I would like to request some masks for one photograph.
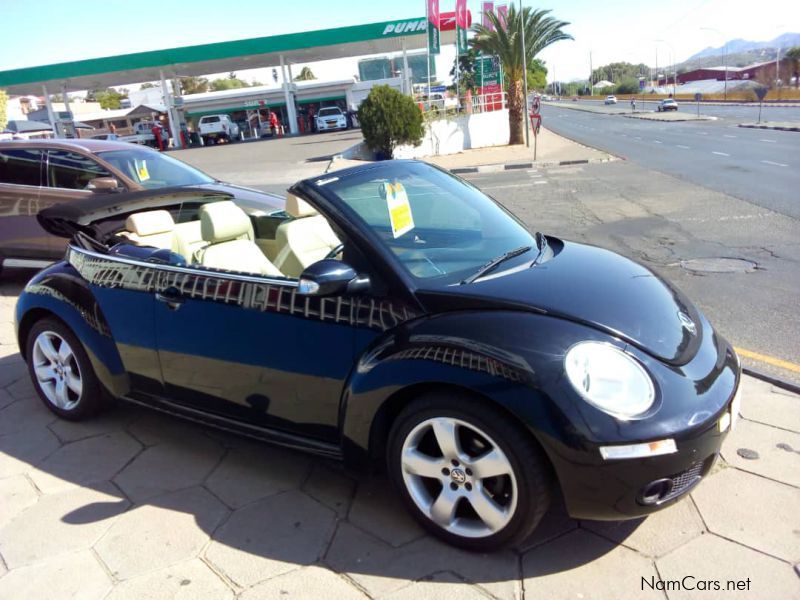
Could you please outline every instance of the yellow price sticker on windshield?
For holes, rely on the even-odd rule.
[[[398,182],[393,183],[383,182],[380,191],[382,197],[386,199],[389,214],[393,237],[397,238],[412,230],[414,227],[413,217],[407,193],[402,183]]]
[[[138,177],[141,182],[146,181],[150,179],[149,170],[148,172],[146,161],[142,160],[141,162],[137,161],[136,162],[137,169],[136,169]]]

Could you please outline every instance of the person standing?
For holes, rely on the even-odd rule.
[[[631,111],[634,112],[635,112],[636,108],[636,102],[635,97],[631,97],[630,103],[631,105]]]
[[[277,132],[278,122],[277,116],[273,110],[270,110],[269,117],[269,124],[271,132],[273,137],[275,137]]]

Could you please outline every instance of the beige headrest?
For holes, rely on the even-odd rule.
[[[175,226],[174,220],[168,211],[164,210],[155,210],[144,212],[136,213],[127,217],[125,224],[125,229],[139,236],[147,236],[164,233],[171,232]]]
[[[286,198],[285,211],[293,217],[298,218],[313,216],[318,214],[317,210],[312,206],[303,200],[293,194],[289,193]]]
[[[203,240],[213,243],[217,243],[236,239],[250,232],[251,224],[250,219],[244,211],[231,201],[219,201],[205,204],[199,210],[201,225],[201,231]]]

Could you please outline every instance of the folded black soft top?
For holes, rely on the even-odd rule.
[[[52,234],[63,237],[70,237],[77,231],[83,230],[94,222],[117,216],[125,215],[140,211],[158,209],[194,201],[201,203],[217,200],[230,200],[235,197],[231,194],[196,187],[177,186],[149,190],[119,193],[96,193],[84,199],[65,202],[43,209],[37,215],[37,220],[44,229]]]

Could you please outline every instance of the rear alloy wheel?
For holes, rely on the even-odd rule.
[[[103,404],[102,392],[87,355],[79,341],[65,325],[54,319],[46,318],[36,323],[30,331],[27,342],[27,352],[29,372],[37,393],[48,408],[60,417],[71,420],[78,420],[86,417],[95,412]]]
[[[389,467],[393,479],[415,517],[431,532],[452,544],[468,549],[485,551],[523,541],[534,530],[549,504],[550,484],[547,466],[535,442],[504,415],[474,399],[431,395],[411,405],[398,418],[390,438]]]

